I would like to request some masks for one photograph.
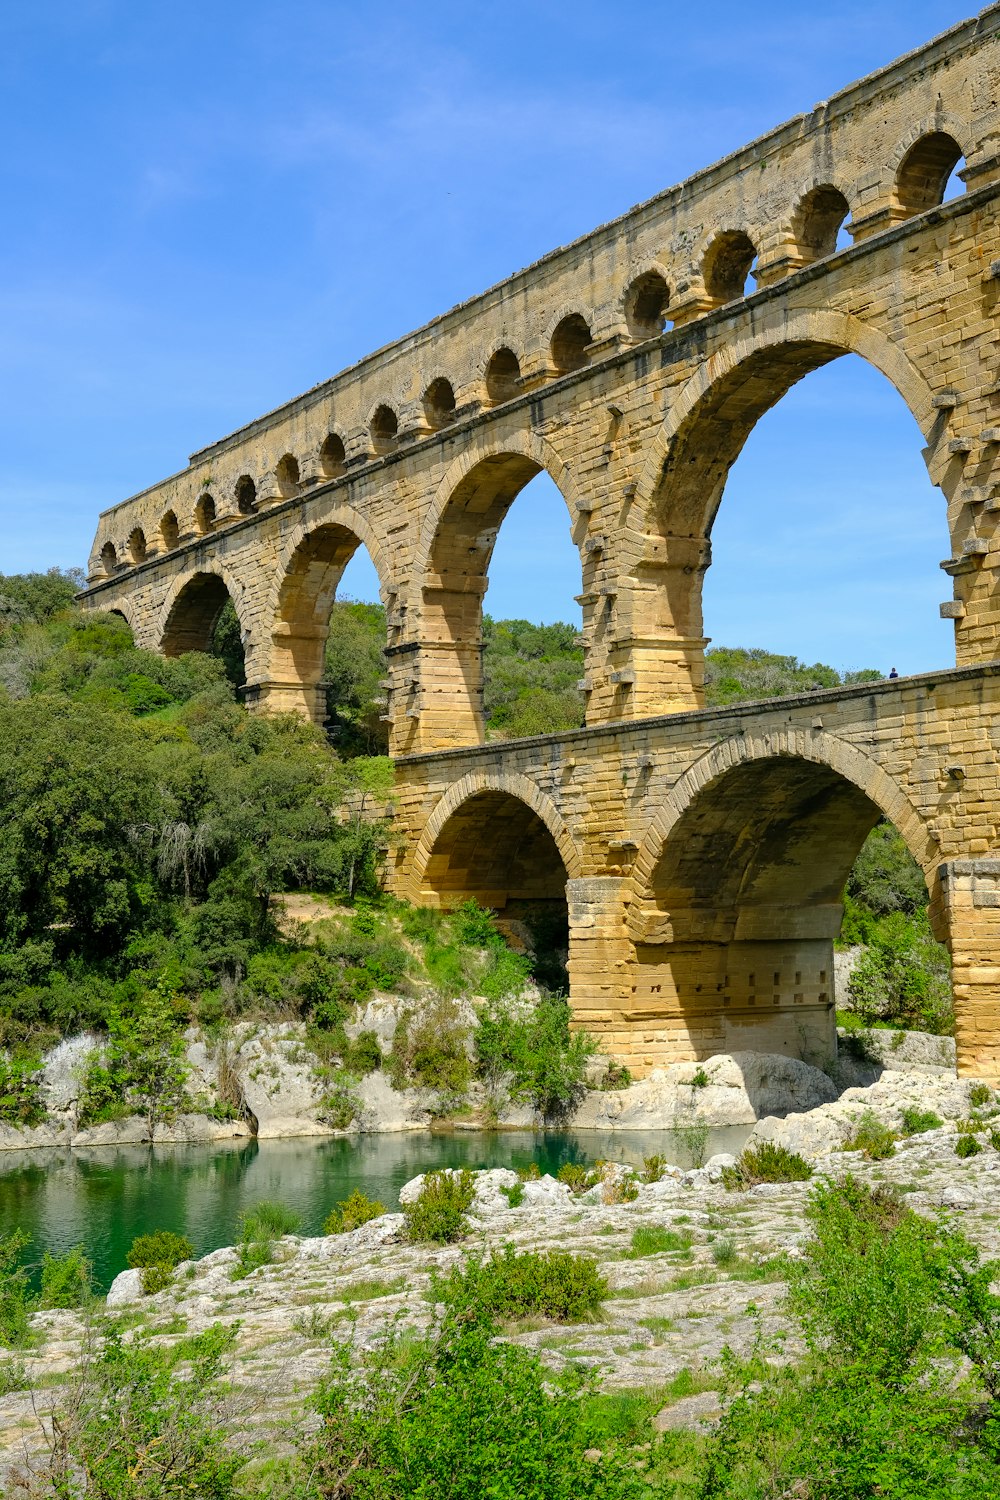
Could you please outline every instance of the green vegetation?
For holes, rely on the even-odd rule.
[[[474,1174],[468,1170],[442,1169],[426,1173],[418,1196],[401,1206],[406,1220],[406,1236],[413,1241],[429,1241],[443,1244],[455,1241],[465,1233],[467,1226],[467,1214],[472,1205],[475,1189]]]
[[[431,1299],[458,1308],[473,1304],[495,1322],[509,1322],[537,1316],[561,1323],[584,1321],[597,1315],[609,1288],[591,1258],[557,1250],[519,1253],[509,1246],[489,1260],[471,1258],[444,1277],[436,1276],[432,1279]]]
[[[328,1235],[347,1233],[374,1219],[384,1215],[386,1211],[382,1202],[368,1198],[361,1190],[355,1190],[347,1199],[338,1203],[328,1216],[323,1225],[323,1234]]]
[[[800,1155],[772,1142],[762,1141],[756,1146],[745,1147],[733,1167],[723,1167],[722,1178],[725,1187],[730,1190],[745,1190],[761,1182],[787,1182],[808,1180],[812,1174],[812,1169]]]
[[[140,1269],[142,1290],[148,1296],[164,1289],[171,1281],[175,1268],[184,1261],[194,1258],[194,1247],[186,1237],[167,1230],[160,1230],[135,1238],[126,1257],[129,1268]]]
[[[973,1133],[960,1133],[955,1144],[955,1155],[960,1158],[968,1158],[980,1154],[984,1148]]]
[[[942,1119],[932,1110],[923,1111],[910,1105],[902,1111],[903,1134],[907,1137],[940,1128],[943,1124]]]
[[[888,1126],[883,1123],[873,1111],[867,1110],[862,1114],[850,1136],[845,1140],[841,1149],[848,1151],[861,1151],[868,1160],[881,1160],[894,1156],[896,1135]]]
[[[693,1235],[687,1230],[677,1231],[660,1225],[647,1225],[638,1227],[633,1231],[630,1249],[626,1257],[630,1259],[640,1259],[657,1254],[671,1252],[687,1253],[693,1242]]]
[[[475,1036],[477,1074],[495,1097],[508,1092],[512,1098],[529,1102],[546,1119],[556,1119],[569,1113],[583,1092],[586,1063],[595,1050],[594,1041],[583,1032],[569,1033],[570,1010],[567,1001],[559,995],[543,994],[537,1006],[526,1013],[511,1002],[496,1001],[480,1008]]]
[[[21,1230],[16,1230],[5,1236],[0,1236],[0,1346],[12,1349],[22,1347],[29,1342],[29,1316],[34,1307],[34,1299],[30,1291],[28,1268],[22,1263],[23,1254],[30,1242],[30,1237]]]
[[[42,1262],[40,1304],[41,1308],[74,1308],[86,1305],[93,1294],[92,1285],[92,1265],[86,1257],[82,1244],[72,1248],[61,1256],[54,1256],[45,1250]]]
[[[244,1279],[254,1271],[272,1262],[274,1258],[274,1239],[297,1232],[301,1222],[300,1215],[279,1202],[271,1200],[261,1200],[241,1215],[241,1232],[237,1248],[237,1259],[231,1273],[231,1280],[236,1281]]]

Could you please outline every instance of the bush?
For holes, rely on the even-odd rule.
[[[639,1175],[642,1181],[648,1185],[662,1180],[668,1164],[666,1158],[658,1153],[644,1158],[643,1167]]]
[[[993,1091],[989,1086],[983,1083],[976,1083],[971,1087],[969,1095],[969,1103],[972,1108],[978,1108],[992,1102],[994,1098]]]
[[[363,1111],[362,1102],[353,1087],[354,1079],[347,1073],[335,1072],[324,1090],[317,1112],[318,1119],[336,1130],[346,1130]]]
[[[563,997],[543,994],[534,1010],[524,1015],[502,1001],[480,1007],[474,1036],[477,1074],[493,1094],[509,1087],[513,1098],[531,1103],[546,1119],[558,1119],[568,1114],[585,1091],[584,1077],[588,1061],[597,1045],[585,1032],[569,1033],[570,1010]]]
[[[296,1233],[301,1223],[301,1215],[280,1202],[273,1200],[261,1200],[244,1212],[241,1216],[241,1238],[247,1240],[268,1237],[279,1237]]]
[[[524,1198],[524,1185],[523,1181],[520,1181],[510,1186],[501,1187],[501,1191],[507,1199],[510,1207],[515,1208],[521,1206]]]
[[[558,1169],[557,1177],[558,1181],[567,1185],[573,1194],[578,1196],[596,1186],[601,1180],[601,1173],[598,1167],[590,1167],[577,1163],[566,1163]]]
[[[466,1169],[459,1171],[443,1169],[426,1173],[417,1198],[401,1206],[405,1216],[407,1237],[413,1241],[429,1241],[437,1243],[450,1243],[461,1237],[467,1226],[467,1213],[474,1199],[475,1185],[473,1173]]]
[[[762,1141],[755,1147],[746,1147],[733,1166],[723,1168],[722,1179],[727,1190],[745,1190],[761,1182],[787,1182],[808,1180],[812,1175],[812,1169],[800,1155],[772,1142]]]
[[[868,1160],[880,1160],[889,1158],[895,1154],[895,1133],[876,1116],[873,1111],[868,1110],[863,1113],[852,1134],[843,1144],[841,1149],[845,1151],[860,1150]]]
[[[83,1246],[75,1246],[59,1258],[45,1251],[41,1271],[41,1289],[40,1306],[47,1309],[80,1307],[88,1302],[92,1295],[92,1266],[85,1256]]]
[[[869,934],[867,944],[849,978],[848,990],[854,1010],[865,1026],[880,1024],[943,1034],[952,1031],[954,1019],[948,951],[934,939],[925,907],[911,915],[901,910],[879,919]]]
[[[30,1291],[28,1269],[22,1262],[23,1254],[30,1243],[30,1237],[20,1229],[0,1237],[0,1345],[9,1348],[23,1347],[30,1340],[29,1317],[35,1306],[35,1300]]]
[[[1000,1299],[989,1289],[998,1267],[980,1262],[978,1252],[959,1232],[910,1212],[896,1195],[881,1187],[869,1188],[850,1177],[815,1188],[807,1212],[815,1233],[802,1262],[789,1266],[788,1310],[794,1315],[806,1354],[795,1364],[770,1365],[763,1342],[746,1363],[727,1357],[728,1397],[717,1433],[707,1443],[697,1492],[701,1500],[762,1500],[795,1495],[861,1500],[873,1495],[980,1500],[998,1495],[994,1411],[1000,1388],[997,1358]]]
[[[160,1230],[134,1238],[126,1258],[128,1267],[141,1270],[141,1283],[144,1294],[151,1295],[163,1289],[171,1281],[173,1270],[184,1261],[193,1258],[194,1248],[190,1240],[171,1231]]]
[[[397,1024],[389,1064],[390,1077],[394,1088],[400,1089],[414,1085],[436,1089],[454,1099],[465,1095],[471,1076],[471,1066],[466,1050],[467,1032],[460,1022],[457,1008],[453,1000],[439,998],[432,1004],[424,1007],[419,1014],[404,1013]]]
[[[0,1122],[19,1127],[31,1127],[42,1123],[46,1117],[46,1111],[41,1092],[41,1065],[36,1057],[19,1057],[7,1058],[0,1055]]]
[[[355,1039],[348,1041],[343,1053],[343,1065],[348,1072],[358,1077],[366,1076],[382,1067],[383,1058],[377,1034],[369,1029],[359,1033]]]
[[[428,1339],[414,1344],[393,1333],[373,1350],[345,1344],[335,1351],[331,1372],[313,1401],[320,1418],[319,1432],[305,1443],[300,1466],[306,1474],[321,1475],[326,1497],[419,1497],[423,1500],[481,1499],[510,1500],[640,1500],[649,1491],[632,1466],[610,1453],[587,1453],[586,1398],[590,1389],[575,1370],[552,1374],[532,1352],[493,1339],[485,1316],[448,1316]]]
[[[606,1069],[600,1086],[603,1091],[613,1091],[622,1090],[630,1086],[632,1082],[632,1074],[628,1067],[615,1061],[611,1061]]]
[[[347,1233],[376,1218],[382,1216],[385,1212],[384,1205],[380,1202],[369,1198],[359,1190],[355,1190],[347,1199],[338,1203],[328,1216],[323,1225],[323,1234],[328,1235]]]
[[[958,1136],[955,1145],[955,1155],[960,1158],[970,1158],[980,1153],[984,1149],[974,1134],[968,1133],[963,1133]]]
[[[593,1259],[562,1251],[518,1253],[509,1246],[488,1261],[472,1259],[452,1270],[447,1277],[432,1277],[432,1298],[459,1309],[473,1305],[492,1321],[506,1322],[537,1316],[564,1323],[594,1318],[609,1290]]]
[[[903,1134],[908,1137],[940,1128],[943,1124],[942,1119],[932,1110],[922,1111],[913,1106],[905,1108],[902,1112]]]

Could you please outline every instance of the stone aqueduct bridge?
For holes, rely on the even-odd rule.
[[[192,457],[187,469],[102,514],[91,560],[87,605],[122,612],[142,645],[171,654],[206,646],[228,595],[241,619],[251,705],[323,716],[322,658],[329,612],[344,565],[361,542],[374,560],[388,612],[390,746],[397,759],[402,843],[391,875],[396,889],[421,901],[451,903],[472,895],[515,918],[533,905],[568,913],[573,1011],[640,1073],[660,1061],[744,1046],[822,1056],[832,1040],[832,949],[844,880],[864,837],[881,814],[895,821],[927,876],[935,925],[953,953],[961,1067],[1000,1077],[1000,530],[1000,6],[993,6],[868,79]],[[859,353],[893,382],[925,435],[925,461],[949,514],[955,671],[726,711],[704,711],[701,585],[727,472],[757,420],[805,373],[847,352]],[[578,732],[503,744],[482,744],[480,610],[494,538],[517,491],[544,468],[560,488],[581,558],[586,726]],[[942,204],[946,181],[960,163],[966,192]],[[875,512],[866,546],[893,547]],[[853,243],[837,249],[843,222]]]

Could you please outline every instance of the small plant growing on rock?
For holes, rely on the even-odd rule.
[[[300,1215],[275,1200],[262,1200],[241,1216],[241,1238],[237,1250],[237,1260],[231,1274],[232,1280],[240,1280],[273,1260],[273,1239],[294,1233],[300,1225]]]
[[[983,1083],[976,1083],[970,1088],[969,1099],[970,1106],[977,1108],[993,1102],[993,1092],[989,1086]]]
[[[664,1177],[667,1164],[666,1158],[658,1153],[644,1158],[643,1166],[639,1175],[642,1182],[646,1184],[650,1184],[660,1181]]]
[[[941,1118],[932,1110],[923,1111],[911,1106],[902,1111],[903,1134],[907,1137],[937,1129],[943,1125]]]
[[[347,1233],[384,1214],[386,1209],[381,1202],[369,1198],[359,1190],[355,1190],[347,1199],[342,1201],[331,1211],[323,1225],[323,1234],[328,1235]]]
[[[501,1191],[508,1201],[510,1207],[515,1208],[520,1207],[523,1201],[524,1195],[524,1185],[523,1181],[520,1181],[510,1186],[501,1187]]]
[[[812,1175],[812,1168],[800,1155],[779,1144],[763,1140],[758,1145],[745,1148],[733,1166],[723,1168],[722,1177],[724,1186],[729,1190],[746,1190],[760,1183],[767,1182],[775,1183],[808,1180]]]
[[[193,1244],[187,1238],[167,1230],[158,1230],[134,1239],[127,1255],[127,1265],[131,1268],[140,1270],[142,1291],[148,1296],[162,1290],[170,1283],[175,1268],[184,1261],[192,1258],[194,1254]]]
[[[955,1153],[957,1157],[965,1159],[980,1154],[983,1148],[976,1136],[970,1133],[960,1133],[955,1144]]]
[[[364,1077],[382,1067],[383,1057],[377,1034],[371,1030],[365,1030],[360,1032],[353,1041],[348,1041],[344,1050],[343,1063],[348,1072],[359,1077]]]
[[[711,1254],[715,1265],[722,1269],[730,1269],[736,1264],[738,1257],[735,1245],[731,1239],[723,1237],[714,1241],[711,1246]]]
[[[521,1182],[534,1181],[540,1180],[542,1174],[538,1165],[535,1161],[525,1167],[517,1169],[517,1174]]]
[[[661,1225],[645,1225],[635,1229],[632,1236],[631,1247],[624,1258],[631,1259],[641,1259],[660,1253],[677,1252],[688,1253],[693,1242],[693,1234],[687,1230],[678,1231]]]
[[[607,1068],[600,1086],[603,1091],[613,1091],[622,1090],[630,1086],[632,1079],[631,1071],[623,1064],[612,1061]]]
[[[710,1081],[708,1074],[703,1067],[699,1066],[695,1071],[690,1081],[691,1088],[699,1089],[707,1087]]]
[[[614,1205],[636,1201],[639,1191],[639,1185],[634,1172],[623,1174],[617,1174],[613,1173],[605,1175],[601,1194],[602,1202],[608,1205]]]
[[[847,1151],[861,1150],[868,1160],[883,1160],[895,1155],[895,1134],[871,1111],[865,1111],[851,1136],[843,1143],[842,1150]]]
[[[1000,1130],[994,1128],[990,1130],[989,1136],[990,1144],[994,1150],[1000,1151]]]
[[[444,1169],[426,1173],[420,1192],[416,1199],[402,1205],[406,1221],[407,1237],[413,1241],[429,1241],[442,1244],[451,1243],[461,1237],[467,1227],[467,1213],[473,1202],[475,1187],[473,1174],[470,1170],[453,1171]]]
[[[565,1163],[559,1170],[557,1174],[557,1180],[567,1185],[573,1194],[578,1196],[595,1186],[601,1179],[601,1171],[597,1168],[590,1168],[578,1163]]]
[[[34,1299],[30,1291],[28,1269],[20,1262],[31,1238],[21,1230],[15,1230],[12,1234],[0,1237],[0,1344],[8,1348],[17,1348],[29,1342],[29,1315],[34,1307]]]
[[[432,1278],[432,1298],[458,1308],[473,1306],[492,1320],[506,1322],[526,1317],[541,1316],[563,1324],[595,1317],[608,1293],[608,1285],[591,1258],[560,1250],[518,1253],[510,1246],[487,1262],[472,1257],[464,1266],[454,1268],[446,1278]]]

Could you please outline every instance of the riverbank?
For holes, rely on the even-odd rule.
[[[383,1065],[339,1085],[338,1110],[330,1108],[330,1071],[310,1048],[304,1024],[290,1023],[238,1023],[222,1038],[191,1028],[185,1039],[186,1093],[193,1107],[162,1119],[148,1112],[88,1123],[81,1121],[81,1102],[88,1063],[101,1046],[97,1038],[84,1034],[63,1040],[40,1060],[37,1090],[44,1117],[35,1125],[0,1124],[0,1151],[64,1147],[210,1143],[234,1140],[381,1134],[448,1128],[542,1129],[554,1119],[518,1096],[509,1079],[500,1079],[490,1087],[472,1078],[459,1093],[452,1088],[396,1086],[393,1073]],[[768,1116],[785,1116],[834,1102],[848,1089],[873,1083],[885,1070],[927,1076],[955,1074],[954,1042],[922,1033],[876,1029],[840,1035],[837,1055],[825,1071],[780,1054],[737,1053],[655,1070],[649,1078],[619,1087],[609,1058],[592,1058],[572,1104],[557,1116],[559,1125],[584,1130],[640,1131],[698,1125],[751,1125]],[[374,1035],[388,1054],[405,1001],[380,995],[361,1010],[349,1031]],[[474,1011],[458,1016],[466,1038],[472,1035]]]

